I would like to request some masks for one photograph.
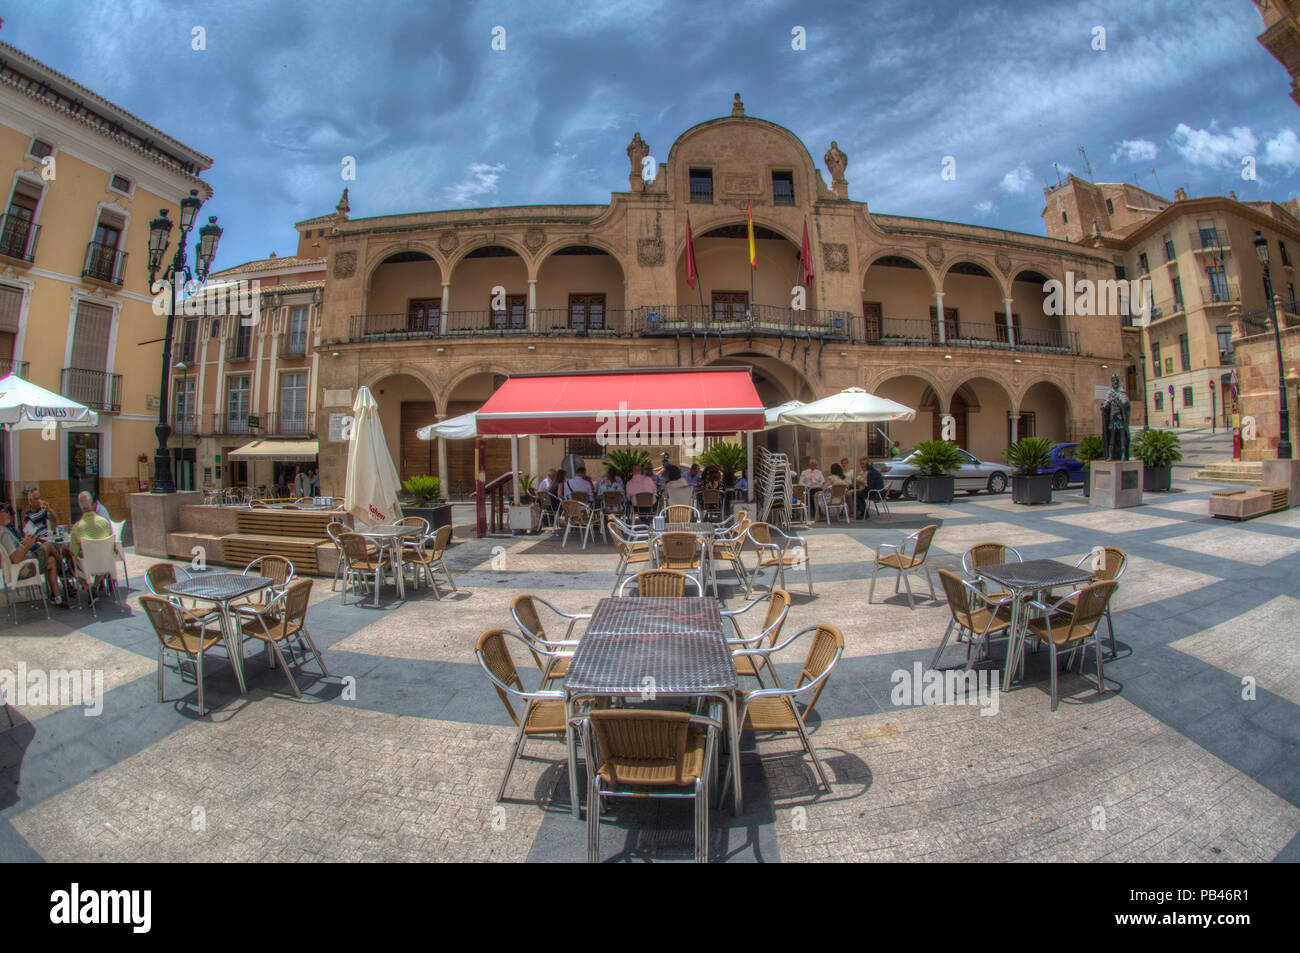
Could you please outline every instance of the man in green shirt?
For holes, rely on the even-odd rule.
[[[71,527],[69,542],[69,549],[74,557],[78,558],[82,557],[82,539],[100,540],[112,537],[113,531],[111,523],[96,512],[94,500],[89,492],[83,490],[78,496],[78,504],[82,513],[81,519]],[[96,577],[95,584],[98,589],[108,577],[102,574]]]

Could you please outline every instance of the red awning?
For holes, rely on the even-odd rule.
[[[720,367],[683,369],[614,371],[511,375],[477,413],[477,426],[480,435],[536,435],[566,437],[607,437],[611,443],[672,443],[676,436],[715,435],[762,429],[765,425],[764,408],[756,392],[748,367]]]

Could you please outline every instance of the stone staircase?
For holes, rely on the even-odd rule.
[[[1215,483],[1251,486],[1260,486],[1262,482],[1262,464],[1258,461],[1233,461],[1229,460],[1208,464],[1200,471],[1192,475],[1191,479]]]

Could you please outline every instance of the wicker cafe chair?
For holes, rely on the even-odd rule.
[[[655,563],[658,568],[677,570],[696,580],[701,592],[704,588],[704,569],[705,555],[703,542],[698,534],[687,532],[666,532],[657,537],[653,542]],[[714,597],[717,598],[716,579],[714,579]]]
[[[412,566],[417,581],[422,570],[438,601],[440,597],[434,572],[441,570],[453,592],[458,591],[453,577],[445,561],[445,553],[452,536],[453,528],[449,524],[438,528],[431,538],[426,536],[421,541],[420,545],[411,549],[404,549],[402,555],[404,566]]]
[[[1101,582],[1110,581],[1118,581],[1125,571],[1127,564],[1126,553],[1115,547],[1104,547],[1104,556],[1102,568],[1095,574],[1095,581]],[[1108,632],[1109,650],[1108,658],[1114,659],[1116,655],[1115,639],[1111,614],[1110,600],[1106,605],[1106,619]],[[1075,567],[1082,567],[1092,559],[1090,553],[1079,560]],[[1073,603],[1068,601],[1062,608],[1068,611],[1073,609]]]
[[[796,510],[802,510],[803,514],[803,522],[807,523],[810,522],[809,509],[807,500],[808,488],[801,484],[795,484],[791,490],[792,494],[789,508],[790,514],[790,520],[794,522],[794,515]]]
[[[624,512],[625,503],[623,495],[619,490],[608,490],[603,492],[602,497],[602,506],[607,514],[620,514]]]
[[[612,797],[694,799],[695,862],[708,862],[709,779],[715,763],[717,735],[721,732],[720,705],[714,705],[709,716],[693,715],[688,712],[635,709],[593,710],[583,718],[584,744],[592,765],[587,810],[589,863],[600,861],[599,840],[603,799]]]
[[[197,616],[177,604],[157,595],[142,595],[139,600],[159,640],[157,680],[159,702],[164,702],[164,649],[177,653],[177,672],[184,681],[183,661],[187,658],[196,667],[197,701],[199,717],[203,717],[206,712],[204,698],[204,655],[223,640],[219,627],[214,632],[208,629],[215,621]]]
[[[705,518],[713,520],[720,520],[724,517],[723,496],[719,489],[705,488],[698,491],[699,504]]]
[[[796,685],[792,688],[763,688],[743,693],[740,710],[744,730],[759,733],[797,733],[813,763],[827,794],[832,790],[828,776],[810,741],[805,724],[824,688],[827,680],[844,652],[844,640],[841,632],[836,626],[821,624],[803,629],[778,645],[767,648],[744,649],[736,652],[737,656],[763,656],[771,663],[771,656],[787,647],[809,632],[814,634]],[[811,693],[802,714],[795,703],[797,696]],[[722,795],[730,781],[736,758],[732,757]]]
[[[701,521],[699,512],[695,507],[687,504],[672,504],[665,507],[663,513],[666,523],[688,523]]]
[[[619,560],[616,570],[616,579],[610,594],[616,592],[622,582],[634,566],[649,566],[651,561],[649,543],[645,539],[624,535],[617,520],[610,518],[607,523],[607,532],[614,544],[619,555]]]
[[[907,575],[918,570],[923,572],[931,590],[931,600],[936,599],[933,581],[926,563],[929,548],[939,524],[930,524],[907,537],[901,544],[882,544],[878,547],[872,575],[868,603],[872,602],[877,575],[882,568],[895,571],[897,575],[895,589],[897,594],[900,580],[906,589],[909,607],[914,609],[914,601]],[[911,554],[905,552],[909,541],[913,544]]]
[[[260,593],[256,599],[251,596],[239,608],[251,608],[258,612],[268,611],[269,606],[276,596],[285,590],[295,578],[295,572],[291,561],[284,557],[275,555],[267,555],[255,559],[244,568],[242,575],[256,575],[271,579],[272,583],[271,589]]]
[[[791,597],[786,590],[778,588],[772,590],[766,597],[760,596],[741,608],[733,610],[722,610],[721,615],[729,619],[736,634],[736,639],[728,639],[728,643],[736,652],[743,649],[761,647],[764,640],[769,648],[774,647],[789,612]],[[738,676],[756,678],[762,687],[766,687],[761,673],[764,668],[768,668],[776,686],[781,688],[781,683],[775,669],[770,667],[767,656],[761,655],[733,655]],[[767,607],[762,629],[756,636],[744,637],[736,618],[766,599]]]
[[[634,518],[649,518],[654,515],[655,499],[655,494],[646,492],[635,494],[633,505]]]
[[[590,619],[592,614],[571,614],[559,609],[547,600],[523,592],[511,600],[510,611],[541,673],[543,687],[551,681],[563,678],[567,671],[568,662],[578,642],[572,637],[577,621]],[[562,618],[570,621],[562,639],[554,639],[547,635],[537,610],[536,603],[540,603]]]
[[[715,527],[715,533],[720,534],[728,532],[734,527],[742,521],[748,519],[748,513],[747,509],[742,508],[735,511],[732,515],[725,518],[718,522]]]
[[[567,738],[568,725],[566,720],[565,693],[560,690],[525,691],[506,641],[506,634],[516,639],[520,637],[501,629],[492,629],[482,633],[476,642],[475,651],[478,662],[491,681],[514,723],[518,727],[512,751],[498,790],[496,800],[500,801],[504,798],[508,782],[516,760],[520,757],[525,741],[530,737],[550,735]],[[522,712],[517,711],[511,701],[512,697],[524,703]],[[576,791],[570,795],[577,798]]]
[[[347,525],[335,519],[326,525],[326,534],[334,544],[336,551],[336,567],[331,586],[331,591],[336,591],[345,569],[346,562],[340,540],[341,535],[350,531]]]
[[[828,491],[822,494],[822,505],[825,513],[827,524],[831,525],[831,518],[832,512],[837,510],[843,514],[845,522],[852,523],[852,515],[850,505],[850,498],[848,494],[850,487],[846,484],[830,486]]]
[[[963,571],[970,581],[981,588],[989,602],[1004,602],[1013,599],[1013,594],[1002,591],[989,592],[984,587],[983,581],[976,570],[984,567],[1012,562],[1023,562],[1023,557],[1016,548],[997,542],[990,541],[976,544],[963,553],[961,562]]]
[[[185,608],[187,612],[205,621],[220,619],[221,611],[215,607],[196,604],[186,607],[183,600],[167,591],[168,587],[178,582],[175,565],[171,563],[161,562],[150,565],[145,572],[145,585],[153,595],[166,599],[179,607]]]
[[[685,584],[688,578],[698,586],[698,579],[676,570],[659,568],[642,571],[625,579],[619,588],[618,595],[622,597],[629,583],[635,582],[637,586],[637,595],[643,597],[680,598],[685,596]],[[696,596],[702,596],[702,588],[697,588]]]
[[[402,541],[403,548],[419,548],[430,533],[430,526],[427,519],[417,516],[406,516],[397,521],[397,525],[415,528],[420,531],[418,535],[404,537]]]
[[[250,606],[242,606],[236,610],[243,621],[241,629],[244,639],[258,639],[266,645],[269,658],[272,651],[283,669],[295,696],[301,698],[301,693],[280,649],[282,643],[290,648],[290,657],[297,663],[293,640],[303,649],[304,660],[308,648],[314,654],[324,676],[330,677],[325,664],[306,627],[306,616],[312,584],[311,579],[296,579],[270,601],[262,612]]]
[[[968,671],[986,649],[991,637],[1009,635],[1011,624],[1010,600],[999,600],[989,597],[973,583],[941,568],[938,573],[946,595],[951,617],[941,642],[929,666],[935,669],[954,628],[958,630],[958,641],[965,634],[968,638],[966,667]],[[979,650],[972,655],[972,647]]]
[[[1050,649],[1051,683],[1051,710],[1056,712],[1058,705],[1058,651],[1069,649],[1072,658],[1075,650],[1085,648],[1085,643],[1090,639],[1094,642],[1096,650],[1096,669],[1098,694],[1105,694],[1102,652],[1098,626],[1118,585],[1115,579],[1091,584],[1074,591],[1054,603],[1034,601],[1028,605],[1040,615],[1029,620],[1027,636],[1048,645]],[[1081,655],[1080,672],[1083,667]]]
[[[339,535],[339,544],[342,551],[345,567],[341,603],[346,605],[349,584],[353,587],[354,593],[359,585],[364,595],[369,594],[369,585],[373,582],[377,589],[380,584],[380,576],[389,565],[388,560],[379,558],[367,543],[366,538],[351,532],[346,532]]]
[[[576,529],[580,532],[582,540],[582,546],[584,550],[591,535],[600,525],[596,518],[595,512],[588,503],[573,499],[563,501],[562,508],[565,528],[562,540],[562,548],[567,545],[567,539],[571,529]]]
[[[725,533],[721,531],[714,535],[713,552],[715,579],[716,586],[716,565],[719,560],[728,560],[741,587],[748,588],[748,574],[742,558],[747,535],[751,521],[743,514],[741,519]]]
[[[765,522],[753,522],[747,529],[746,536],[754,545],[758,554],[758,564],[749,582],[747,597],[752,595],[754,585],[764,568],[772,566],[773,572],[770,588],[787,588],[785,576],[787,567],[795,571],[801,570],[807,573],[809,594],[813,595],[813,579],[806,537],[791,536]],[[779,540],[772,539],[774,534]]]

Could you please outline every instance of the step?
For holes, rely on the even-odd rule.
[[[1207,465],[1202,469],[1190,478],[1195,480],[1253,486],[1259,486],[1262,481],[1262,463],[1258,461],[1224,461]]]

